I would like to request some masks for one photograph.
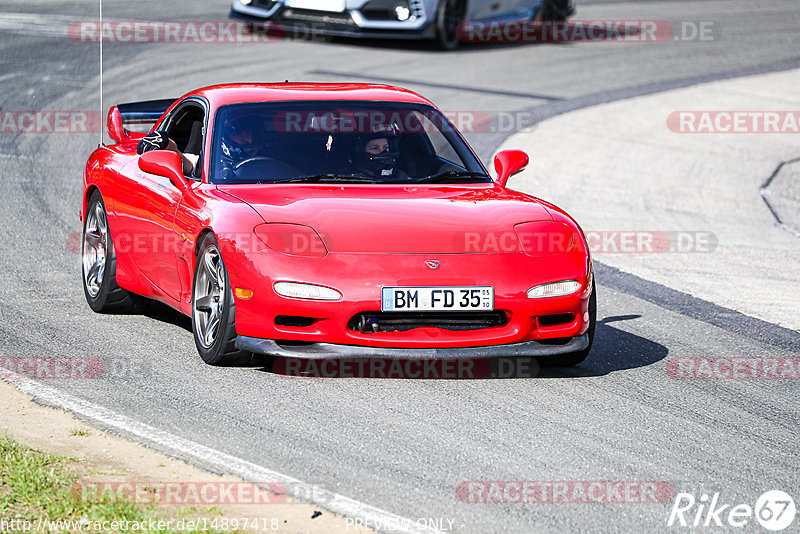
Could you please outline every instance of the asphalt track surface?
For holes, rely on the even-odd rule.
[[[540,379],[470,380],[289,380],[261,367],[211,368],[198,358],[187,321],[160,307],[145,315],[110,316],[91,313],[81,291],[79,257],[67,245],[70,234],[79,231],[80,177],[84,163],[100,134],[0,134],[0,265],[0,356],[89,356],[126,363],[139,372],[112,379],[48,382],[50,386],[169,433],[411,519],[450,518],[457,532],[664,531],[671,504],[464,504],[457,499],[456,486],[470,480],[587,481],[667,481],[676,491],[721,493],[725,503],[753,503],[765,490],[778,489],[800,496],[800,382],[793,380],[672,380],[665,370],[670,357],[701,356],[762,358],[800,355],[800,335],[610,268],[598,267],[599,322],[594,350],[585,364],[570,370],[547,370]],[[578,19],[634,19],[715,22],[715,40],[705,42],[472,45],[449,55],[419,43],[286,40],[268,44],[110,44],[105,47],[105,104],[178,95],[200,86],[226,81],[385,81],[417,90],[444,109],[533,114],[533,121],[587,105],[720,78],[800,67],[800,5],[793,1],[711,0],[674,2],[587,2],[579,4]],[[97,110],[99,83],[97,46],[69,41],[64,30],[70,22],[97,18],[96,2],[8,1],[0,7],[0,102],[3,110]],[[225,1],[145,1],[106,4],[107,20],[225,20],[228,8]],[[467,137],[485,161],[511,131],[469,133]]]

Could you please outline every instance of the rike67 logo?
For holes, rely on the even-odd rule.
[[[719,492],[710,495],[703,493],[698,500],[693,494],[681,492],[677,494],[667,522],[668,527],[694,527],[692,529],[714,527],[739,528],[743,529],[749,526],[748,531],[754,531],[753,518],[765,529],[771,531],[782,531],[793,523],[796,513],[796,507],[791,495],[779,490],[772,490],[764,493],[756,501],[754,507],[746,503],[733,504],[724,501]]]

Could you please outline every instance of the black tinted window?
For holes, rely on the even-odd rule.
[[[272,183],[290,180],[302,181],[308,179],[350,181],[397,183],[421,181],[444,174],[456,181],[489,182],[486,171],[449,122],[440,112],[429,106],[400,103],[306,101],[239,104],[222,107],[217,113],[214,130],[211,177],[211,183]]]

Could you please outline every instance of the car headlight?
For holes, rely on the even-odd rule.
[[[581,283],[576,280],[565,280],[567,281],[562,281],[539,285],[528,290],[527,295],[528,298],[541,298],[563,296],[569,295],[578,291],[581,287]]]
[[[526,254],[532,256],[544,256],[560,254],[569,251],[574,241],[573,231],[566,225],[560,222],[550,221],[538,221],[517,224],[514,228],[521,246]]]
[[[253,231],[260,241],[273,250],[289,255],[309,257],[322,257],[327,255],[328,251],[322,239],[313,228],[299,224],[279,223],[264,223],[255,227]]]
[[[278,282],[273,285],[276,293],[285,297],[318,300],[337,300],[342,298],[342,294],[338,291],[334,289],[322,286],[311,284],[292,282]]]

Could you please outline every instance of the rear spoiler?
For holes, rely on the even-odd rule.
[[[165,99],[127,103],[114,106],[109,110],[107,122],[107,126],[110,137],[118,143],[120,143],[132,137],[131,132],[125,129],[124,125],[129,124],[154,124],[178,99]]]

